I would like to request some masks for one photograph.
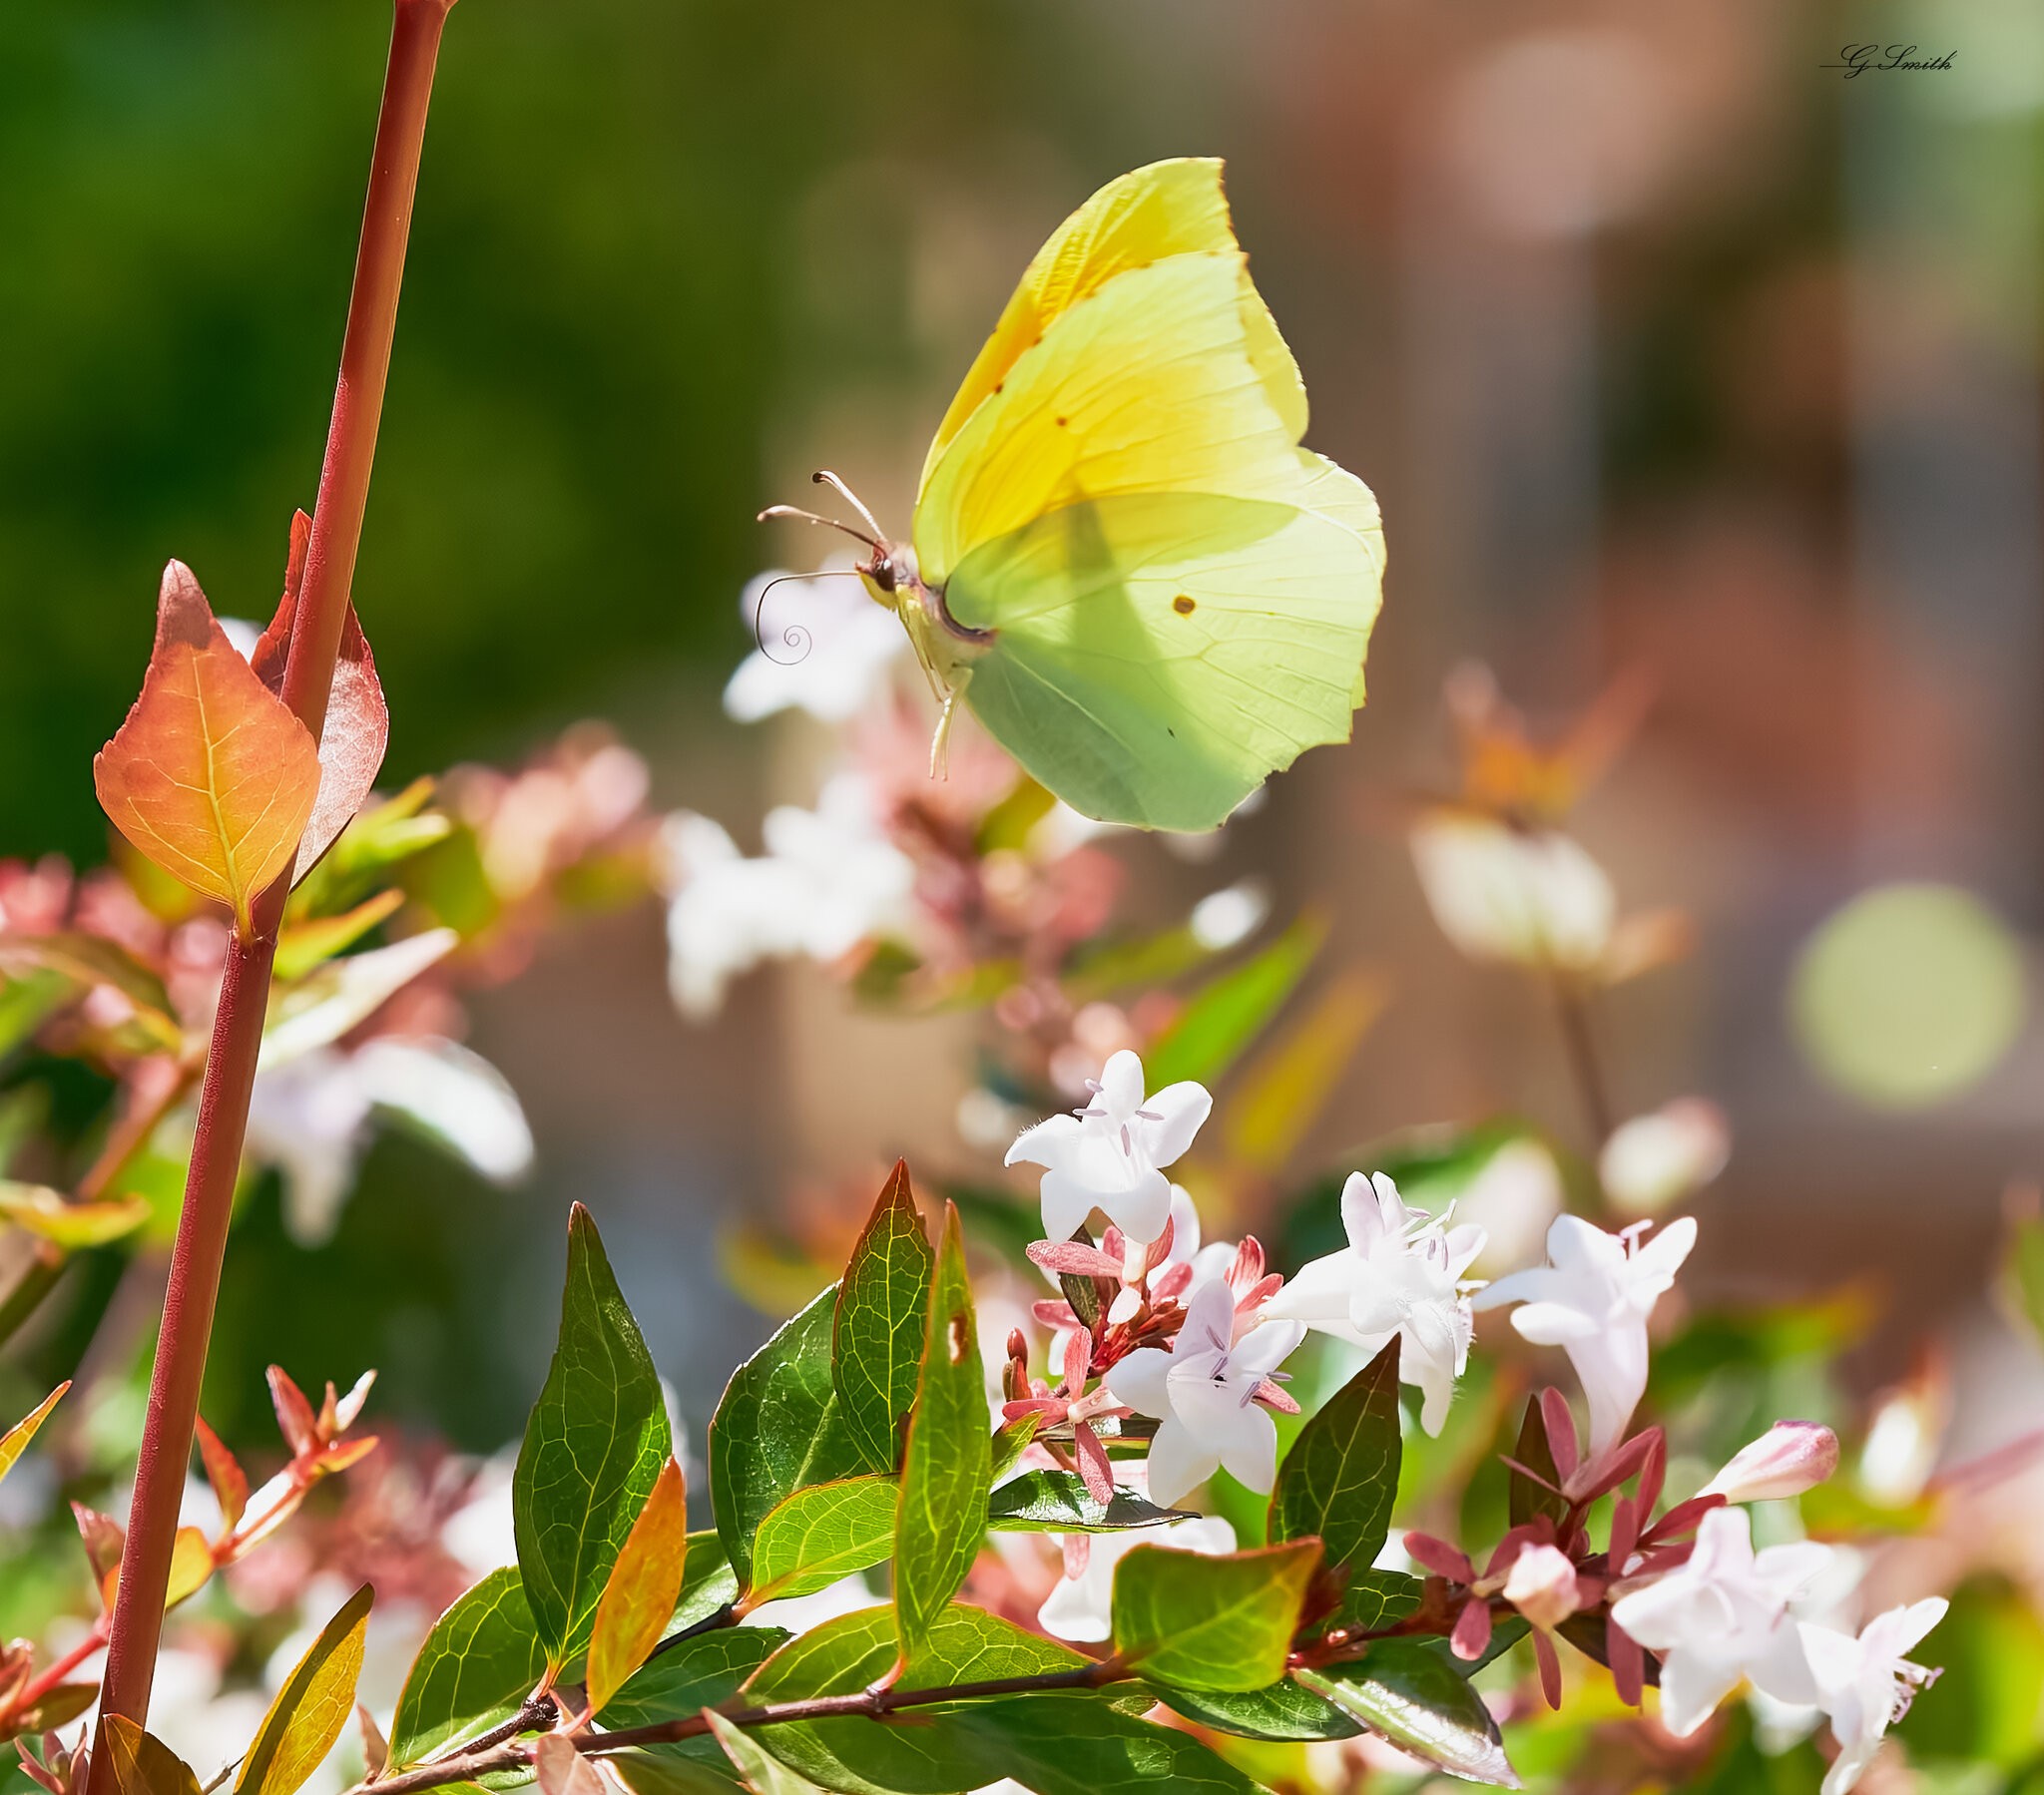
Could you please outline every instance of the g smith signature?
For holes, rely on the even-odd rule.
[[[1842,46],[1840,60],[1820,67],[1843,70],[1843,79],[1850,80],[1871,71],[1948,71],[1953,68],[1956,51],[1948,51],[1940,57],[1932,58],[1920,52],[1918,45],[1861,43]]]

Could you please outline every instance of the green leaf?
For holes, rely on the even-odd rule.
[[[165,1744],[124,1715],[107,1715],[101,1723],[98,1746],[105,1756],[114,1795],[200,1795],[197,1774]]]
[[[31,1413],[0,1436],[0,1479],[4,1479],[26,1449],[43,1423],[71,1386],[67,1380],[55,1389]]]
[[[683,1717],[732,1696],[790,1635],[780,1628],[748,1625],[725,1627],[687,1639],[658,1653],[631,1677],[604,1710],[607,1728],[635,1727]]]
[[[412,1765],[444,1748],[462,1744],[510,1716],[537,1686],[547,1670],[546,1651],[537,1638],[518,1570],[506,1567],[490,1573],[454,1601],[433,1625],[406,1675],[391,1728],[389,1761],[394,1769]]]
[[[884,1725],[862,1718],[774,1725],[761,1739],[780,1759],[826,1787],[859,1795],[952,1795],[1010,1774],[1000,1758],[947,1718],[958,1711],[947,1706],[923,1708]],[[789,1640],[746,1683],[745,1698],[761,1704],[856,1692],[889,1677],[904,1657],[894,1608],[882,1605],[839,1616]],[[898,1686],[918,1688],[1081,1669],[1089,1662],[1082,1654],[976,1608],[957,1603],[943,1608],[897,1678]]]
[[[1042,1418],[1040,1413],[1032,1412],[1023,1415],[997,1429],[992,1438],[990,1452],[990,1482],[997,1487],[1009,1479],[1016,1466],[1033,1441]]]
[[[1296,1680],[1344,1712],[1429,1764],[1470,1781],[1512,1788],[1522,1786],[1504,1753],[1499,1726],[1474,1688],[1438,1655],[1400,1640],[1378,1644],[1359,1662],[1324,1671],[1301,1669]]]
[[[689,1534],[682,1593],[668,1628],[670,1632],[695,1625],[738,1596],[738,1580],[717,1531],[713,1529]]]
[[[1265,1688],[1246,1692],[1193,1691],[1161,1684],[1155,1691],[1160,1700],[1177,1712],[1205,1726],[1246,1737],[1278,1741],[1339,1740],[1359,1735],[1363,1727],[1333,1706],[1287,1677]]]
[[[451,929],[434,929],[319,966],[290,985],[273,987],[258,1062],[266,1071],[338,1041],[459,945],[459,936]]]
[[[2019,1215],[2012,1224],[2006,1245],[2004,1278],[2012,1309],[2039,1339],[2044,1339],[2044,1220],[2035,1214]]]
[[[712,1738],[693,1738],[674,1745],[661,1745],[608,1754],[606,1761],[632,1795],[731,1795],[732,1790],[744,1795],[748,1787]]]
[[[77,987],[110,987],[127,999],[133,1010],[132,1023],[160,1051],[179,1052],[183,1047],[183,1033],[162,980],[125,948],[107,938],[78,930],[45,935],[0,935],[0,969],[11,979],[44,972],[59,976]]]
[[[709,1428],[708,1449],[711,1494],[719,1533],[741,1589],[751,1582],[755,1534],[766,1514],[797,1489],[858,1473],[865,1467],[839,1416],[831,1379],[831,1344],[836,1288],[832,1285],[786,1323],[733,1375]]]
[[[1327,931],[1323,920],[1307,916],[1292,924],[1280,937],[1242,964],[1220,975],[1195,994],[1169,1029],[1145,1054],[1146,1076],[1153,1091],[1186,1079],[1214,1085],[1292,995],[1318,952]]]
[[[293,1795],[321,1764],[353,1713],[355,1690],[363,1662],[367,1624],[375,1591],[364,1583],[324,1627],[278,1691],[241,1765],[235,1784],[236,1795]]]
[[[1417,1611],[1423,1595],[1424,1579],[1403,1572],[1371,1569],[1352,1572],[1335,1612],[1326,1623],[1328,1627],[1371,1630],[1391,1625]]]
[[[1225,1556],[1203,1556],[1152,1546],[1136,1546],[1118,1562],[1113,1588],[1113,1635],[1118,1652],[1154,1681],[1197,1690],[1244,1691],[1265,1688],[1282,1676],[1309,1582],[1320,1562],[1320,1544],[1314,1539]]]
[[[805,1795],[816,1788],[814,1784],[771,1757],[741,1729],[709,1707],[704,1712],[713,1734],[757,1795]]]
[[[1308,1420],[1282,1461],[1270,1503],[1268,1536],[1273,1542],[1318,1537],[1328,1566],[1369,1565],[1385,1543],[1398,1480],[1401,1453],[1398,1396],[1400,1341],[1395,1337]]]
[[[908,1431],[895,1533],[895,1594],[904,1649],[913,1652],[962,1583],[984,1540],[990,1482],[989,1417],[960,1224],[955,1207],[947,1204],[943,1235],[933,1270],[919,1385]]]
[[[97,1681],[61,1682],[47,1689],[32,1706],[11,1716],[9,1726],[27,1734],[46,1733],[64,1726],[90,1708],[98,1698],[101,1688]]]
[[[1152,1723],[1087,1693],[1051,1692],[977,1702],[957,1710],[949,1723],[953,1738],[978,1745],[982,1761],[1041,1795],[1101,1795],[1105,1792],[1152,1790],[1178,1795],[1258,1795],[1259,1785],[1200,1741],[1177,1729]]]
[[[893,1477],[863,1476],[799,1490],[767,1514],[759,1529],[754,1547],[753,1593],[756,1600],[790,1598],[820,1590],[844,1576],[884,1562],[892,1553],[899,1491]]]
[[[513,1480],[514,1529],[525,1593],[536,1629],[555,1669],[586,1645],[598,1603],[625,1542],[671,1453],[671,1435],[657,1372],[619,1289],[590,1214],[578,1202],[571,1213],[567,1272],[559,1340],[544,1388],[529,1421]]]
[[[1569,1504],[1555,1489],[1546,1488],[1514,1467],[1508,1468],[1508,1509],[1510,1524],[1516,1528],[1544,1515],[1558,1523],[1565,1519]],[[1512,1456],[1519,1465],[1557,1487],[1561,1480],[1553,1458],[1538,1394],[1530,1396]]]
[[[1073,1533],[1106,1533],[1166,1525],[1194,1517],[1193,1512],[1161,1509],[1132,1491],[1117,1487],[1108,1504],[1099,1503],[1076,1473],[1040,1468],[1013,1478],[993,1492],[988,1504],[989,1526],[998,1531]]]
[[[905,1161],[897,1161],[853,1250],[837,1293],[833,1322],[831,1376],[842,1423],[870,1471],[893,1472],[900,1462],[901,1428],[915,1399],[934,1257],[911,1190]]]

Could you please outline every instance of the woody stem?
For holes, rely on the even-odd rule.
[[[133,1506],[114,1610],[101,1712],[146,1721],[182,1496],[268,996],[275,936],[291,881],[287,868],[256,902],[251,927],[232,942],[201,1092],[198,1120],[146,1414]],[[394,25],[333,409],[282,690],[283,699],[317,741],[322,730],[360,534],[388,370],[404,257],[436,57],[449,0],[395,0]],[[94,1751],[89,1795],[114,1795],[108,1753]]]

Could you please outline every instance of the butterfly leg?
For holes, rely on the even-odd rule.
[[[930,776],[934,779],[945,779],[948,775],[948,742],[956,705],[963,690],[971,670],[965,668],[945,693],[939,718],[932,739],[930,755]]]

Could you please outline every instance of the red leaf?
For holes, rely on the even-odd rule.
[[[1451,1649],[1456,1657],[1472,1662],[1481,1656],[1489,1641],[1492,1629],[1492,1619],[1488,1599],[1472,1595],[1464,1605],[1455,1623],[1450,1640]]]
[[[344,621],[318,750],[321,771],[317,795],[297,855],[293,877],[300,880],[328,848],[371,791],[386,749],[389,723],[387,707],[366,639],[351,603]],[[256,646],[251,661],[256,673],[270,691],[280,696],[311,526],[310,519],[300,510],[293,515],[284,591],[273,619]]]
[[[318,1451],[320,1446],[315,1417],[307,1399],[280,1366],[272,1365],[267,1368],[266,1376],[279,1429],[294,1458],[309,1457]]]
[[[1081,1477],[1089,1493],[1098,1502],[1104,1505],[1111,1501],[1114,1493],[1112,1472],[1105,1448],[1090,1425],[1081,1422],[1074,1427],[1075,1452]]]
[[[144,856],[194,890],[230,906],[246,930],[255,898],[292,861],[319,786],[319,761],[309,734],[232,647],[189,569],[173,561],[162,578],[156,640],[140,695],[120,728],[94,761],[95,789],[110,819]]]
[[[1055,1273],[1067,1273],[1082,1276],[1103,1276],[1119,1280],[1123,1262],[1094,1247],[1071,1241],[1057,1242],[1044,1240],[1031,1243],[1026,1250],[1032,1262]]]
[[[196,1418],[198,1441],[206,1473],[221,1508],[226,1529],[231,1533],[247,1509],[250,1487],[246,1474],[234,1456],[202,1418]]]

